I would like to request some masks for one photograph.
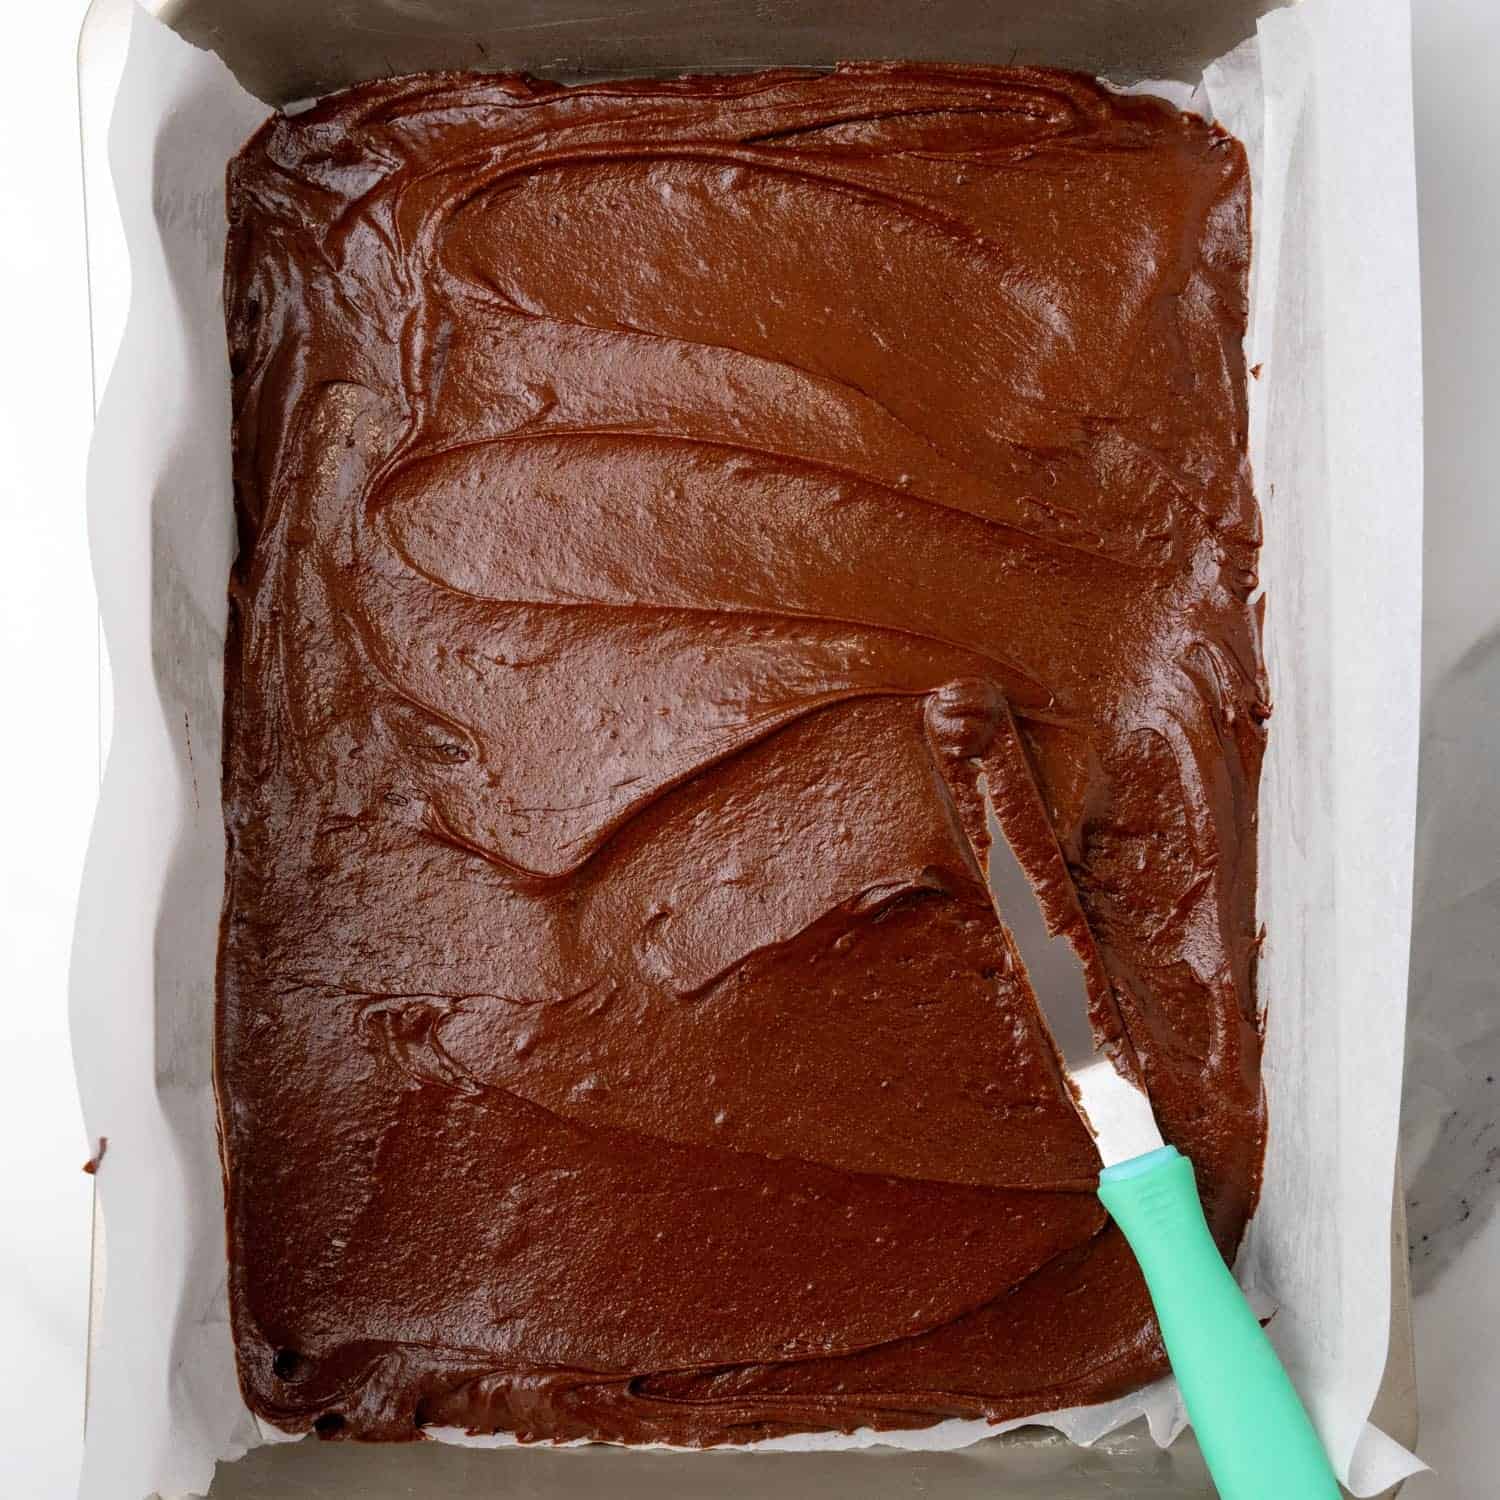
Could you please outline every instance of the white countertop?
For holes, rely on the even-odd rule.
[[[1423,294],[1426,466],[1423,762],[1419,817],[1405,1144],[1412,1238],[1422,1455],[1436,1472],[1411,1481],[1404,1498],[1491,1497],[1500,1491],[1500,1433],[1494,1417],[1500,1372],[1500,1081],[1500,1031],[1500,480],[1500,176],[1500,119],[1493,96],[1494,64],[1500,53],[1500,6],[1493,0],[1414,0],[1415,109]]]
[[[83,474],[92,409],[74,51],[86,0],[36,0],[7,14],[8,74],[0,112],[0,284],[7,288],[0,386],[0,491],[6,548],[0,603],[0,673],[12,723],[0,739],[8,817],[0,848],[5,885],[0,918],[0,1322],[10,1345],[0,1367],[0,1409],[6,1423],[4,1492],[18,1500],[57,1500],[72,1493],[81,1437],[91,1194],[67,1041],[65,979],[73,907],[99,770],[98,643],[84,533]],[[1488,85],[1500,44],[1500,7],[1492,0],[1414,0],[1417,131],[1426,355],[1427,491],[1424,775],[1413,1008],[1423,1052],[1413,1055],[1412,1131],[1408,1132],[1423,1455],[1439,1472],[1409,1485],[1411,1500],[1492,1495],[1500,1457],[1492,1394],[1500,1368],[1500,1129],[1484,1111],[1484,1078],[1500,1072],[1500,702],[1500,326],[1500,121]]]

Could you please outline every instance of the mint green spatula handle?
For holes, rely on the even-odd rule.
[[[1337,1500],[1340,1492],[1322,1446],[1293,1385],[1215,1245],[1204,1218],[1191,1162],[1170,1146],[1104,1170],[1098,1195],[1129,1241],[1146,1280],[1169,1357],[1207,1465],[1222,1500]]]

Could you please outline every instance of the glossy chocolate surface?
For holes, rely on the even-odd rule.
[[[1232,1251],[1255,1197],[1263,1136],[1254,976],[1255,799],[1267,709],[1254,606],[1259,529],[1246,458],[1244,335],[1249,181],[1239,145],[1196,118],[1061,72],[862,64],[837,70],[563,88],[508,76],[428,75],[362,86],[261,130],[231,167],[227,288],[241,551],[232,577],[224,774],[228,856],[216,1037],[235,1334],[246,1399],[282,1429],[398,1440],[435,1424],[542,1437],[722,1444],[805,1430],[919,1426],[950,1415],[1010,1417],[1117,1396],[1165,1365],[1139,1274],[1091,1192],[1098,1164],[985,881],[980,776],[1053,925],[1075,940],[1100,1035],[1145,1077],[1166,1136],[1194,1158],[1215,1234]]]

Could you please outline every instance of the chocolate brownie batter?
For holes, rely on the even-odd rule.
[[[1092,1194],[1098,1156],[1068,1094],[1007,926],[987,892],[981,776],[1053,926],[1074,939],[1102,1038],[1147,1080],[1165,1135],[1194,1158],[1219,1243],[1232,1252],[1254,1200],[1263,1137],[1254,979],[1255,796],[1267,712],[1254,606],[1259,525],[1246,460],[1247,167],[1237,143],[1195,117],[1055,71],[857,64],[836,70],[566,87],[515,77],[430,75],[366,85],[262,128],[231,167],[227,288],[240,549],[231,584],[224,792],[228,850],[216,1034],[234,1329],[246,1400],[282,1429],[397,1440],[443,1425],[545,1438],[725,1444],[802,1430],[915,1427],[949,1416],[1007,1418],[1116,1396],[1162,1373],[1164,1359],[1138,1271]]]

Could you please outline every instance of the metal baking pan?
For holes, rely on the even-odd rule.
[[[1145,78],[1191,78],[1253,31],[1270,0],[862,0],[158,0],[146,6],[187,40],[217,52],[246,87],[272,105],[289,103],[367,78],[428,68],[502,66],[565,80],[822,64],[853,57],[1049,63],[1106,75],[1123,83]],[[269,1445],[219,1469],[210,1495],[220,1500],[388,1500],[415,1495],[467,1500],[497,1493],[555,1500],[607,1492],[627,1500],[690,1500],[710,1494],[730,1500],[776,1492],[835,1500],[921,1494],[958,1500],[992,1494],[1047,1500],[1082,1500],[1086,1496],[1211,1497],[1214,1491],[1191,1433],[1163,1452],[1142,1429],[1126,1429],[1085,1451],[1034,1428],[952,1452],[713,1453],[690,1456],[600,1448],[482,1451],[431,1443],[389,1446],[306,1442]],[[105,137],[116,69],[110,53],[122,45],[120,4],[95,0],[80,43],[84,154],[90,198],[109,191]],[[1416,1408],[1404,1216],[1398,1191],[1393,1224],[1392,1337],[1385,1382],[1372,1419],[1403,1444],[1415,1442]],[[130,284],[120,242],[92,231],[89,254],[96,372],[109,364]],[[102,1226],[96,1234],[97,1293],[103,1283]]]

